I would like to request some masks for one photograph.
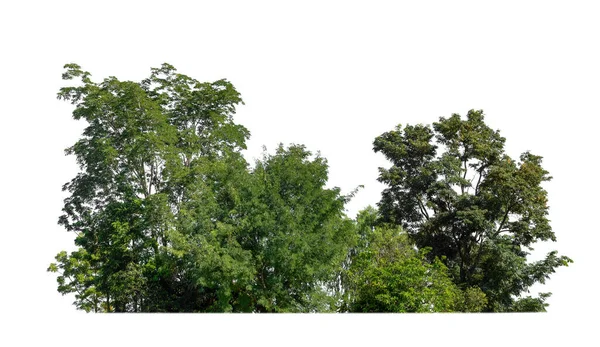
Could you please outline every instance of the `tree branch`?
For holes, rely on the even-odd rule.
[[[461,182],[461,194],[465,195],[464,194],[465,192],[465,186],[464,182],[466,179],[468,169],[467,168],[467,163],[466,152],[466,148],[465,150],[465,154],[463,160],[463,167],[464,171],[463,178],[463,182]]]
[[[483,175],[483,170],[486,168],[483,166],[478,170],[479,176],[478,181],[475,188],[475,194],[476,196],[479,192],[479,188],[481,181],[481,179]]]
[[[477,255],[475,256],[475,260],[471,265],[469,268],[469,277],[471,277],[476,267],[479,262],[482,253],[483,247],[483,240],[484,242],[483,234],[481,234],[481,236],[478,241],[477,243],[478,245]]]
[[[420,198],[417,198],[417,202],[421,213],[426,219],[429,219],[429,216],[424,205],[423,204]]]
[[[497,237],[504,226],[508,218],[509,213],[511,208],[512,208],[512,205],[507,205],[505,214],[502,221],[499,225],[497,230],[496,231],[493,235],[493,237]]]

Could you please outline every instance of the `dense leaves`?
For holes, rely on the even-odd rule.
[[[333,309],[334,299],[314,302],[316,298],[325,298],[327,286],[334,286],[336,270],[340,269],[352,239],[353,223],[343,215],[344,197],[337,188],[324,189],[327,178],[327,166],[325,160],[319,157],[311,159],[311,154],[301,146],[292,146],[287,149],[280,146],[275,155],[265,155],[263,159],[257,162],[252,175],[251,192],[243,200],[243,206],[240,212],[244,216],[241,242],[244,248],[252,251],[256,264],[257,282],[252,290],[260,311],[320,311]]]
[[[429,248],[417,250],[401,227],[386,225],[376,225],[377,211],[370,207],[359,213],[357,220],[360,240],[353,253],[347,276],[347,290],[345,294],[345,309],[354,312],[450,312],[459,310],[473,312],[481,311],[486,302],[485,295],[476,288],[468,288],[465,293],[457,287],[449,276],[447,268],[438,257],[430,261],[426,258]]]
[[[249,135],[248,130],[232,121],[235,107],[242,102],[239,94],[229,82],[201,83],[177,72],[172,66],[165,64],[140,83],[109,78],[100,83],[91,82],[90,75],[75,64],[68,64],[63,79],[81,79],[80,85],[62,88],[57,97],[75,104],[74,118],[88,121],[82,138],[65,152],[76,157],[82,171],[63,188],[69,192],[59,223],[77,235],[75,242],[78,249],[71,253],[61,252],[48,270],[58,273],[59,293],[76,293],[75,306],[88,311],[213,312],[241,311],[253,312],[310,311],[332,309],[334,301],[325,289],[334,282],[352,239],[353,225],[342,213],[346,199],[338,189],[326,189],[327,163],[322,157],[314,158],[303,146],[279,147],[275,155],[267,155],[251,169],[240,153]]]
[[[353,221],[344,215],[344,206],[354,194],[342,195],[339,188],[327,188],[328,162],[300,145],[278,146],[273,154],[265,152],[251,167],[241,154],[250,131],[232,120],[238,106],[244,102],[232,84],[224,79],[207,84],[181,74],[168,64],[152,69],[149,77],[140,82],[122,81],[110,76],[98,84],[76,64],[68,64],[62,78],[75,84],[61,89],[57,97],[74,105],[73,118],[87,122],[81,138],[65,152],[75,157],[81,171],[62,188],[69,193],[58,223],[75,234],[75,252],[60,252],[47,270],[56,273],[59,293],[74,295],[76,308],[90,312],[419,312],[544,311],[549,292],[536,297],[522,297],[534,283],[543,283],[558,266],[567,265],[571,260],[552,251],[544,260],[528,264],[526,257],[536,241],[556,240],[547,218],[547,196],[541,184],[550,179],[538,156],[525,152],[517,162],[503,153],[504,138],[484,124],[482,111],[470,111],[464,121],[458,114],[428,126],[401,126],[376,138],[375,151],[383,153],[392,163],[391,169],[381,169],[380,180],[387,185],[377,209],[368,206]]]
[[[383,192],[379,206],[383,222],[402,225],[419,248],[430,247],[429,259],[441,258],[448,267],[455,283],[461,288],[477,287],[486,294],[487,302],[487,311],[544,310],[543,301],[548,295],[516,301],[518,297],[535,283],[544,282],[557,267],[567,265],[571,260],[552,251],[543,261],[527,263],[526,258],[533,243],[540,241],[556,240],[548,219],[547,194],[541,184],[551,178],[541,165],[542,158],[527,152],[522,154],[517,162],[504,153],[504,138],[485,124],[483,112],[470,110],[465,121],[456,113],[447,119],[443,117],[431,127],[423,125],[400,127],[376,137],[374,151],[383,153],[393,164],[390,169],[380,169],[380,181],[388,186]]]

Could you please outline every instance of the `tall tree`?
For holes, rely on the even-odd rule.
[[[62,188],[72,194],[66,200],[59,223],[77,235],[75,242],[79,250],[70,254],[61,253],[48,270],[59,272],[59,291],[64,294],[75,291],[88,294],[77,297],[78,308],[93,309],[81,301],[103,302],[92,307],[96,311],[188,310],[187,298],[183,293],[186,279],[173,251],[173,237],[181,220],[180,206],[188,202],[190,193],[203,196],[208,202],[215,187],[224,184],[214,166],[221,162],[243,161],[240,152],[249,133],[244,127],[233,123],[232,118],[235,108],[242,100],[231,84],[224,80],[211,83],[202,83],[176,72],[172,66],[165,64],[160,69],[153,69],[150,77],[140,83],[109,78],[100,83],[93,82],[89,74],[75,64],[67,64],[63,80],[81,79],[80,85],[61,88],[57,98],[69,101],[75,106],[72,117],[88,122],[82,138],[65,152],[76,157],[82,171]],[[207,216],[208,221],[220,212],[207,208],[213,215]]]
[[[544,311],[549,292],[534,298],[518,299],[536,282],[544,283],[558,266],[565,266],[573,260],[553,252],[549,253],[544,260],[528,264],[526,258],[536,241],[557,240],[548,220],[547,194],[541,183],[552,179],[542,167],[542,157],[525,151],[517,162],[504,153],[505,139],[485,124],[483,111],[469,110],[465,121],[457,114],[434,123],[433,127],[422,125],[398,127],[374,139],[374,150],[383,154],[393,165],[388,169],[380,168],[380,181],[388,186],[383,192],[379,206],[383,222],[401,225],[420,248],[428,247],[432,249],[428,255],[430,259],[443,258],[456,284],[461,288],[478,287],[485,293],[488,302],[486,311],[512,311],[517,310]]]
[[[62,188],[70,193],[58,222],[76,235],[77,251],[59,253],[48,270],[58,273],[58,291],[63,294],[75,293],[75,305],[82,310],[100,312],[265,312],[318,311],[332,309],[335,300],[330,289],[352,239],[353,225],[343,214],[345,198],[337,188],[325,188],[328,167],[325,158],[312,156],[303,146],[279,147],[274,155],[267,155],[251,169],[241,153],[249,134],[247,129],[233,122],[233,115],[242,98],[226,79],[204,84],[179,73],[169,64],[151,70],[151,75],[141,82],[121,81],[112,76],[97,84],[76,64],[67,64],[64,80],[80,79],[79,85],[62,88],[57,96],[74,104],[73,117],[88,122],[82,138],[65,152],[76,157],[82,171]]]

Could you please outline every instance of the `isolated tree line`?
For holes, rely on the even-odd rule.
[[[312,153],[301,145],[279,146],[274,153],[265,153],[251,166],[241,154],[250,131],[232,120],[237,106],[244,102],[232,84],[224,79],[206,84],[184,75],[168,64],[152,69],[149,77],[140,82],[121,81],[113,76],[97,83],[76,64],[67,64],[63,80],[80,80],[75,86],[61,88],[58,97],[74,104],[73,118],[88,122],[81,139],[65,151],[75,156],[82,171],[62,188],[70,193],[58,222],[75,235],[75,252],[60,252],[48,270],[56,273],[60,294],[75,294],[75,307],[92,312],[502,312],[545,311],[547,292],[536,297],[526,296],[532,284],[545,282],[558,266],[566,266],[571,260],[552,251],[543,261],[527,263],[527,255],[536,241],[556,240],[548,219],[547,193],[540,185],[551,178],[542,167],[542,157],[526,152],[517,161],[504,154],[504,138],[484,124],[483,111],[469,110],[465,120],[456,114],[430,125],[399,126],[375,139],[373,148],[392,162],[388,169],[380,168],[379,180],[387,186],[377,207],[368,206],[353,219],[345,215],[345,205],[356,191],[343,195],[339,188],[327,189],[328,167],[326,159]]]

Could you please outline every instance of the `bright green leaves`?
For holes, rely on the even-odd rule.
[[[393,165],[388,169],[380,169],[380,181],[389,186],[383,191],[379,207],[384,222],[402,225],[419,248],[431,247],[428,259],[443,258],[456,284],[464,288],[480,288],[487,296],[487,310],[502,311],[512,310],[514,298],[537,282],[542,282],[558,266],[566,265],[571,260],[562,256],[560,262],[549,256],[543,267],[525,262],[527,254],[520,247],[529,248],[537,241],[556,240],[548,220],[547,194],[540,184],[551,179],[541,165],[542,158],[527,152],[521,155],[519,163],[512,160],[503,150],[505,139],[486,125],[482,111],[470,110],[465,121],[456,113],[433,124],[433,129],[422,125],[401,127],[377,137],[374,142],[374,151],[383,153]]]
[[[57,262],[50,264],[48,271],[58,273],[57,281],[58,285],[58,292],[64,295],[71,293],[75,293],[75,304],[77,308],[88,312],[92,311],[96,312],[100,311],[100,297],[97,292],[96,285],[96,277],[97,271],[92,264],[93,258],[84,250],[80,250],[68,254],[64,251],[60,252],[55,258]]]
[[[449,277],[446,266],[438,259],[429,262],[425,256],[428,250],[418,251],[413,247],[406,234],[401,228],[389,226],[375,226],[376,211],[370,207],[360,213],[357,221],[361,236],[361,240],[351,256],[351,262],[346,274],[345,309],[354,312],[450,312],[465,306],[463,294]],[[477,298],[469,302],[471,308],[478,309],[471,302],[482,299]]]

